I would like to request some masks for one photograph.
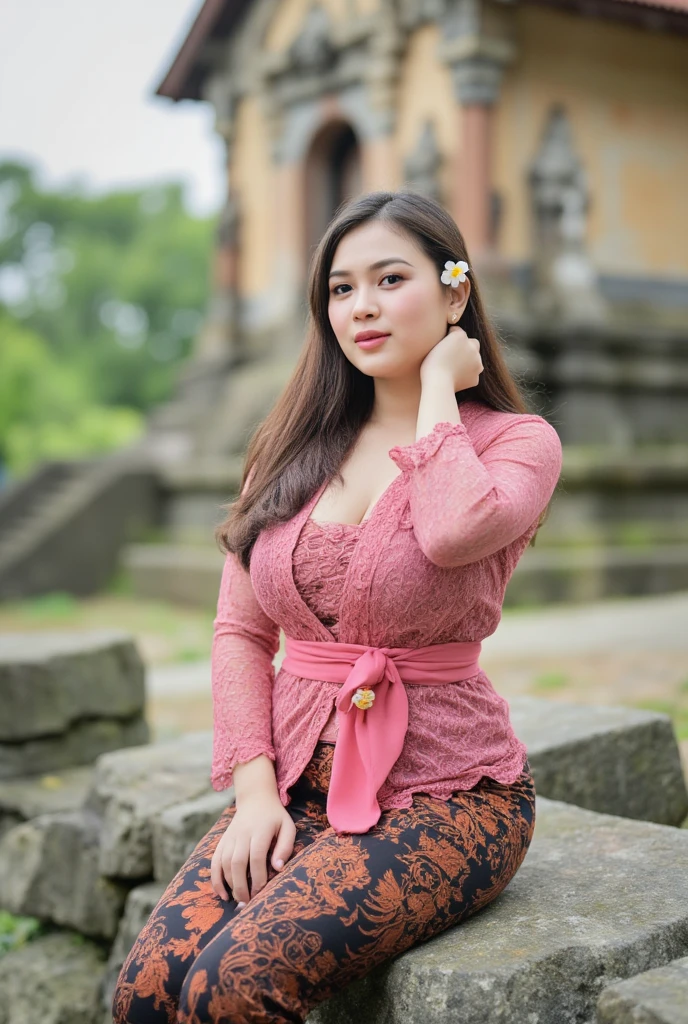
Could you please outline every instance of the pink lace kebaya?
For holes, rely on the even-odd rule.
[[[461,424],[443,421],[414,443],[389,449],[389,456],[401,470],[361,524],[317,523],[309,517],[328,481],[323,483],[293,519],[262,532],[254,545],[248,574],[233,553],[227,554],[220,587],[212,651],[214,722],[212,786],[219,791],[231,785],[234,765],[264,753],[274,761],[280,801],[289,804],[288,788],[299,778],[319,741],[337,742],[337,715],[334,705],[341,684],[301,678],[273,668],[281,631],[297,640],[334,640],[377,647],[414,647],[460,641],[481,641],[497,629],[507,583],[536,528],[539,517],[554,492],[562,467],[562,446],[556,430],[540,415],[499,412],[477,401],[460,402]],[[377,794],[380,809],[411,807],[413,793],[422,792],[446,800],[455,790],[473,788],[484,774],[504,784],[515,782],[523,768],[527,748],[513,733],[507,704],[482,670],[470,678],[442,685],[407,685],[408,726],[401,754]]]

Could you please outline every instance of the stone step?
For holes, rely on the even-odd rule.
[[[219,549],[209,546],[162,544],[131,544],[124,548],[120,563],[130,576],[133,594],[138,597],[206,608],[216,607],[224,560],[224,556]]]
[[[145,668],[135,644],[128,634],[110,629],[78,632],[5,633],[0,640],[0,780],[39,774],[92,762],[102,752],[145,742],[149,736],[145,716]]]
[[[688,543],[637,547],[527,548],[506,588],[504,603],[505,608],[557,602],[583,603],[610,597],[669,593],[688,589]],[[221,551],[210,544],[128,544],[121,555],[121,565],[130,575],[134,592],[137,596],[211,608],[216,606],[224,557]]]
[[[532,603],[541,604],[565,601],[582,603],[617,596],[661,594],[688,589],[688,543],[641,547],[610,546],[597,548],[555,549],[527,548],[506,588],[504,606],[511,607]]]
[[[688,956],[667,965],[644,972],[630,979],[604,989],[598,1002],[596,1024],[688,1024]]]
[[[97,1024],[102,1021],[101,992],[106,969],[105,957],[99,945],[84,938],[77,933],[61,931],[34,939],[29,943],[0,956],[0,993],[2,997],[0,1020],[3,1024]]]
[[[535,835],[523,863],[504,891],[478,913],[372,972],[310,1012],[307,1024],[411,1024],[416,1021],[430,1021],[434,1024],[591,1024],[602,988],[688,954],[688,831],[593,812],[537,796]]]
[[[680,826],[688,814],[688,793],[676,737],[669,716],[653,711],[622,707],[592,706],[520,696],[510,700],[510,718],[516,734],[526,745],[537,791],[544,796],[600,812],[676,826]]]

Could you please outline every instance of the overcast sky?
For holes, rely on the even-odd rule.
[[[52,187],[81,179],[90,192],[175,178],[188,182],[186,195],[189,208],[203,214],[217,210],[222,202],[223,146],[212,130],[213,116],[209,105],[186,101],[177,104],[154,94],[202,4],[202,0],[118,0],[117,5],[103,0],[4,0],[0,5],[0,160],[22,158],[37,164],[42,182]]]

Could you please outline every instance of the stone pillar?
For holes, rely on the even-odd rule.
[[[237,204],[231,191],[218,217],[211,271],[211,291],[206,316],[196,341],[194,356],[196,360],[204,364],[222,365],[232,362],[237,352],[236,312],[238,256],[238,215]]]
[[[218,217],[211,270],[210,295],[205,321],[196,340],[193,363],[200,364],[197,369],[202,373],[204,367],[221,367],[232,363],[238,353],[236,314],[239,231],[240,214],[238,198],[231,186],[230,170],[234,138],[236,97],[234,84],[227,72],[218,72],[210,77],[205,87],[203,98],[213,105],[215,112],[215,130],[225,144],[224,169],[227,182],[227,197]]]
[[[490,259],[494,247],[492,179],[492,150],[493,108],[498,99],[505,65],[513,59],[515,48],[511,38],[513,27],[511,12],[489,0],[448,0],[444,24],[440,55],[451,69],[455,99],[457,103],[457,134],[459,138],[452,194],[449,207],[461,230],[473,259],[479,261]]]

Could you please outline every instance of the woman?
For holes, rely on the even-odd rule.
[[[219,791],[233,784],[236,797],[168,886],[122,969],[113,1004],[115,1022],[303,1022],[311,1008],[385,961],[459,923],[494,899],[514,876],[527,851],[534,829],[535,793],[525,747],[512,732],[508,707],[477,663],[481,640],[497,628],[505,587],[524,549],[534,539],[560,475],[562,454],[558,433],[544,418],[528,411],[486,318],[461,234],[441,205],[412,191],[368,193],[339,211],[313,255],[309,287],[310,313],[306,343],[286,389],[249,444],[241,494],[217,534],[227,554],[220,590],[213,646],[214,741],[212,783]],[[280,627],[286,636],[286,658],[274,677]]]

